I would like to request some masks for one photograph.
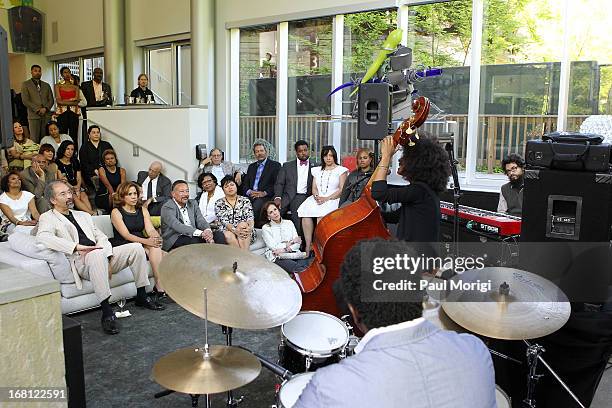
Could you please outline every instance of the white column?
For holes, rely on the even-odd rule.
[[[125,24],[125,41],[124,45],[125,61],[125,93],[127,94],[133,89],[137,87],[137,81],[138,75],[145,72],[143,50],[135,45],[135,43],[132,32],[132,26],[130,23],[133,17],[138,20],[139,16],[140,10],[137,10],[133,2],[126,1],[124,2]],[[124,94],[116,94],[117,103],[123,103]]]
[[[239,72],[240,30],[236,28],[230,30],[229,37],[229,62],[228,66],[229,80],[228,117],[229,123],[227,137],[226,151],[230,152],[230,160],[234,163],[239,163],[240,145],[240,134],[239,125],[240,117],[239,106],[240,80]]]
[[[105,80],[111,86],[113,94],[119,96],[119,101],[125,93],[125,67],[124,46],[125,20],[124,5],[122,0],[103,0],[103,16]]]
[[[562,56],[560,70],[559,98],[557,127],[557,131],[565,131],[567,127],[567,119],[569,100],[569,90],[571,70],[570,52],[569,50],[570,44],[569,7],[569,0],[563,0],[563,10],[562,19],[563,23]]]
[[[277,75],[277,82],[276,105],[277,109],[276,116],[276,135],[278,159],[281,163],[286,161],[287,157],[288,109],[288,101],[287,103],[288,92],[288,22],[282,22],[278,24],[277,36],[278,38]]]
[[[334,89],[343,83],[343,68],[344,24],[344,15],[337,15],[333,17],[332,36],[332,84],[331,89]],[[338,120],[341,116],[343,112],[342,96],[343,92],[338,90],[331,98],[331,113],[332,119]],[[331,122],[331,140],[321,144],[330,143],[335,146],[338,151],[342,152],[341,140],[342,122]],[[312,152],[316,155],[319,152]]]
[[[466,178],[467,184],[473,183],[476,175],[476,161],[478,148],[479,116],[480,94],[480,79],[482,36],[484,12],[484,7],[483,0],[473,0],[472,27],[472,43],[471,48],[469,98],[467,137],[466,162]]]
[[[409,10],[409,6],[404,4],[398,7],[397,24],[399,29],[402,29],[402,39],[401,44],[408,47],[408,40]]]

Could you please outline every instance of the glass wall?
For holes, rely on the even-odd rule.
[[[332,69],[332,17],[289,22],[288,73],[288,109],[287,160],[295,159],[295,151],[293,147],[296,141],[302,139],[308,142],[314,155],[321,150],[322,145],[329,144],[327,126],[317,121],[330,119],[331,100],[327,97],[332,87],[331,75]]]
[[[192,105],[191,90],[191,49],[190,45],[182,45],[177,48],[178,76],[177,80],[178,84],[178,105]]]
[[[175,64],[171,46],[167,46],[148,50],[148,67],[149,87],[154,94],[156,102],[166,104],[173,104],[173,83]]]
[[[267,142],[269,153],[272,158],[277,157],[276,122],[276,113],[277,61],[278,50],[276,25],[272,26],[260,26],[240,30],[239,92],[240,136],[240,161],[252,161],[252,146],[256,139]]]
[[[83,58],[83,74],[82,81],[89,81],[93,79],[93,69],[98,68],[104,69],[104,56],[95,56]]]

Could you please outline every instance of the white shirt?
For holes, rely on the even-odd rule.
[[[147,197],[148,186],[149,182],[152,182],[152,190],[153,198],[157,197],[156,196],[157,184],[159,177],[157,177],[151,181],[150,177],[148,175],[147,178],[143,181],[142,188],[142,198],[145,202],[149,197]]]
[[[212,197],[208,200],[208,193],[205,191],[203,191],[199,201],[199,206],[202,213],[207,222],[210,223],[217,219],[215,212],[215,205],[218,199],[224,198],[224,193],[222,188],[218,186],[215,186],[215,190]]]
[[[307,194],[307,189],[309,169],[310,168],[308,159],[306,165],[301,165],[299,159],[296,160],[298,178],[297,183],[297,194]]]
[[[421,317],[416,319],[396,324],[369,330],[354,349],[354,353],[359,353],[371,339],[377,335],[384,333],[402,330],[410,327],[414,327],[424,322],[425,318]]]
[[[28,206],[30,201],[34,198],[33,194],[25,190],[21,192],[21,197],[16,200],[9,197],[5,192],[0,195],[0,204],[4,204],[8,206],[12,211],[15,218],[20,221],[24,221],[31,220],[31,214]],[[1,215],[4,222],[10,222],[3,212]]]
[[[225,177],[225,173],[224,173],[221,165],[220,164],[218,165],[212,165],[211,169],[211,173],[217,178],[217,183],[220,184],[222,179]]]
[[[99,101],[103,100],[103,89],[101,81],[99,84],[94,80],[92,80],[93,87],[96,101]]]
[[[184,224],[189,226],[193,226],[189,217],[188,211],[186,206],[181,207],[181,205],[173,199],[173,200],[179,209]],[[202,235],[202,231],[196,228],[192,235],[195,237],[199,237]]]

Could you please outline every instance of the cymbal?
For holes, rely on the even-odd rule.
[[[240,348],[229,346],[216,346],[210,346],[209,356],[205,358],[203,349],[197,349],[192,347],[180,349],[159,359],[153,368],[152,374],[155,381],[163,387],[167,389],[188,394],[214,394],[234,389],[245,385],[257,378],[261,370],[261,365],[258,359],[252,354]]]
[[[296,316],[301,307],[302,297],[298,286],[283,269],[259,255],[225,245],[209,244],[196,244],[180,247],[164,257],[160,265],[161,280],[168,295],[177,303],[191,313],[204,318],[204,288],[207,288],[208,308],[208,319],[215,323],[235,328],[248,329],[265,329],[282,325]]]
[[[473,290],[460,292],[453,292],[442,305],[445,312],[451,319],[468,330],[486,337],[509,340],[516,340],[538,338],[555,332],[566,323],[570,315],[570,305],[566,296],[558,287],[551,282],[535,274],[517,269],[497,267],[491,267],[480,269],[470,270],[454,277],[452,281],[464,281],[462,283],[491,282],[491,289],[481,292]],[[505,283],[508,285],[509,294],[501,294],[499,286]]]

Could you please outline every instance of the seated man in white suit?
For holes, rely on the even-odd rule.
[[[147,260],[142,244],[132,243],[112,248],[106,236],[94,225],[92,217],[85,212],[72,210],[74,204],[72,186],[62,181],[53,181],[45,187],[45,196],[53,208],[41,215],[38,226],[37,240],[49,248],[66,254],[72,270],[77,288],[82,289],[81,278],[91,281],[102,309],[102,328],[106,334],[118,334],[119,330],[115,315],[108,301],[111,296],[109,281],[110,275],[129,266],[134,276],[137,289],[136,305],[153,310],[165,309],[146,295],[145,287],[149,285]]]

